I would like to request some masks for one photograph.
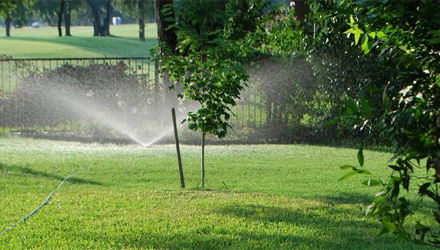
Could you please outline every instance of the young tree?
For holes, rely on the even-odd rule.
[[[213,134],[220,138],[225,137],[229,126],[227,122],[231,116],[230,107],[236,105],[235,100],[239,98],[245,82],[249,78],[244,66],[248,50],[247,39],[247,34],[255,29],[254,23],[256,18],[262,14],[263,6],[262,1],[226,1],[187,0],[180,1],[178,5],[167,5],[163,8],[161,13],[166,13],[165,19],[174,27],[177,38],[177,44],[162,44],[161,50],[169,52],[160,57],[162,72],[166,71],[170,74],[172,83],[170,89],[175,89],[178,82],[184,90],[178,94],[179,99],[199,102],[200,108],[195,112],[189,112],[187,118],[183,121],[188,123],[189,129],[202,131],[201,154],[201,188],[205,187],[205,141],[207,133]],[[165,31],[162,35],[167,36],[168,27],[157,27]],[[240,24],[236,21],[241,20],[245,22]]]

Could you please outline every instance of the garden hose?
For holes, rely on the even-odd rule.
[[[66,181],[72,177],[80,172],[81,172],[90,168],[91,167],[85,167],[81,169],[68,176],[59,184],[57,188],[52,191],[42,204],[41,204],[36,208],[29,214],[10,226],[1,232],[0,235],[1,236],[20,224],[25,221],[33,215],[44,206],[48,204],[51,198],[55,192],[63,186]]]

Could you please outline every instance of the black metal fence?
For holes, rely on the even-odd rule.
[[[86,58],[14,59],[2,58],[0,62],[0,132],[5,135],[16,132],[25,133],[40,131],[54,131],[86,135],[104,133],[114,133],[114,130],[122,130],[130,124],[138,124],[132,130],[136,132],[149,126],[153,123],[163,123],[165,118],[159,118],[165,111],[165,90],[155,73],[154,64],[149,58]],[[235,115],[229,123],[238,131],[254,131],[258,128],[265,126],[270,118],[267,111],[268,107],[263,94],[255,83],[250,83],[248,87],[243,91],[241,100],[237,100],[237,106],[232,108]],[[100,119],[105,120],[109,123],[118,120],[120,128],[116,128],[98,121]],[[102,132],[103,126],[107,128]]]

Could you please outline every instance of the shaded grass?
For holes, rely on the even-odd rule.
[[[93,28],[89,26],[72,26],[72,37],[58,37],[57,28],[55,27],[30,28],[16,29],[12,30],[11,37],[5,37],[0,39],[0,47],[5,49],[0,51],[0,54],[5,54],[17,58],[70,58],[93,57],[144,57],[149,56],[149,51],[157,42],[157,35],[155,23],[146,25],[146,43],[137,39],[138,33],[138,25],[132,25],[120,25],[111,27],[111,31],[112,37],[93,37]],[[4,34],[4,28],[0,28],[0,34]]]
[[[18,139],[1,139],[0,144],[0,160],[1,164],[0,191],[2,203],[0,207],[0,230],[19,220],[42,202],[64,177],[86,166],[91,168],[78,173],[57,192],[48,205],[24,223],[0,237],[0,249],[83,249],[87,248],[106,249],[343,249],[418,249],[415,245],[401,241],[389,235],[378,237],[379,224],[375,219],[365,217],[360,207],[374,195],[375,190],[363,188],[357,179],[343,182],[336,181],[344,174],[337,167],[343,164],[356,164],[356,149],[323,147],[302,145],[259,145],[207,146],[207,190],[199,190],[199,147],[185,145],[181,147],[187,186],[187,190],[181,190],[173,145],[159,145],[146,148],[134,145],[123,146],[58,142]],[[380,175],[386,175],[383,165],[390,155],[380,150],[365,150],[368,165]]]

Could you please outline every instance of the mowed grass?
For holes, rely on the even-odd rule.
[[[345,173],[338,166],[345,164],[356,164],[356,149],[301,145],[262,145],[206,146],[206,190],[200,190],[199,147],[186,145],[181,146],[187,188],[181,190],[174,145],[155,145],[151,147],[132,145],[123,146],[23,139],[1,138],[0,143],[0,232],[25,216],[42,203],[64,178],[76,172],[53,196],[49,203],[27,220],[0,236],[0,249],[423,249],[418,246],[398,239],[390,235],[377,237],[380,227],[378,219],[365,217],[362,207],[373,197],[377,189],[364,187],[359,183],[362,179],[357,177],[342,182],[337,180]],[[381,177],[388,173],[384,165],[391,155],[382,150],[365,150],[367,166]]]
[[[113,37],[93,37],[93,27],[89,26],[72,26],[71,31],[72,37],[58,37],[58,32],[56,27],[46,27],[34,28],[28,27],[11,30],[11,37],[5,37],[5,27],[0,27],[0,55],[12,56],[14,58],[72,58],[105,57],[144,57],[149,56],[149,50],[153,48],[157,43],[157,32],[155,24],[146,24],[146,41],[142,42],[138,38],[139,25],[133,24],[121,25],[111,26],[110,31]]]

